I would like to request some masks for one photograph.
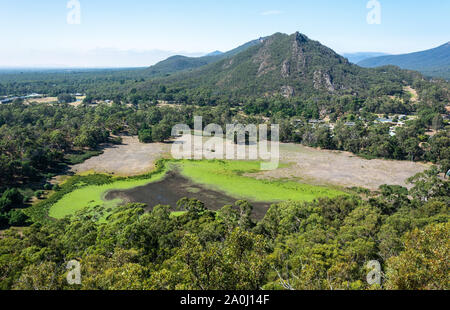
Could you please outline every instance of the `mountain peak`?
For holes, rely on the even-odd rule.
[[[209,53],[205,56],[214,56],[221,55],[224,53],[221,51],[217,50],[215,51],[214,51],[210,53]]]
[[[297,31],[294,35],[295,35],[297,41],[302,42],[306,42],[310,39],[307,36]]]
[[[236,49],[219,56],[195,59],[196,70],[182,73],[176,76],[168,77],[165,82],[192,88],[202,92],[206,90],[215,96],[224,96],[231,98],[237,98],[241,96],[258,97],[262,94],[266,97],[281,96],[288,98],[297,96],[307,98],[314,96],[345,95],[364,95],[374,85],[378,85],[381,79],[387,83],[416,73],[402,72],[399,68],[391,67],[381,69],[390,74],[380,75],[379,70],[362,68],[350,63],[347,59],[339,55],[331,49],[299,32],[291,34],[278,33],[252,41]],[[185,67],[184,62],[177,62],[176,69]],[[199,63],[203,59],[206,64]],[[195,68],[191,63],[189,68]]]
[[[290,35],[283,33],[276,33],[265,38],[262,44],[258,44],[240,53],[205,67],[200,71],[195,72],[196,77],[208,80],[209,85],[217,92],[223,91],[243,92],[254,95],[256,91],[265,90],[266,95],[281,95],[285,97],[292,97],[297,94],[308,93],[352,93],[353,88],[361,88],[358,80],[355,76],[359,69],[327,47],[299,32]]]

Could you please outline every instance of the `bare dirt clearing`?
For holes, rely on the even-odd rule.
[[[411,95],[412,96],[411,99],[412,102],[415,103],[418,101],[418,95],[417,91],[410,86],[406,86],[408,87],[404,87],[404,91],[409,92]]]
[[[91,171],[118,175],[123,176],[131,176],[143,174],[153,169],[156,161],[161,158],[168,155],[170,151],[170,144],[155,143],[149,144],[144,144],[140,143],[137,137],[128,137],[124,136],[122,145],[116,145],[105,149],[103,154],[89,159],[83,163],[73,166],[71,170],[76,173],[83,173]]]
[[[83,100],[87,97],[85,96],[76,96],[76,101],[68,104],[75,107],[76,107],[80,106],[83,102]]]
[[[309,183],[326,184],[350,187],[357,186],[375,190],[381,185],[385,184],[407,186],[406,181],[408,178],[429,168],[430,166],[426,164],[403,161],[393,161],[377,159],[373,160],[366,160],[348,152],[344,152],[321,150],[293,144],[281,144],[280,149],[281,161],[285,163],[292,163],[289,167],[259,173],[253,176],[260,178],[298,178]]]
[[[385,184],[407,186],[406,180],[410,177],[429,168],[427,164],[403,161],[375,160],[367,160],[347,152],[320,150],[294,144],[280,144],[280,161],[291,165],[272,171],[266,171],[250,175],[260,179],[292,179],[307,183],[321,185],[334,185],[348,187],[357,186],[375,190],[381,185]],[[92,158],[83,163],[73,167],[72,171],[76,173],[82,173],[90,171],[126,176],[137,175],[147,172],[153,168],[156,161],[162,157],[170,158],[171,144],[154,143],[150,144],[141,144],[136,137],[123,137],[123,144],[106,149],[102,155]]]
[[[58,102],[58,101],[57,97],[45,97],[41,98],[32,98],[28,99],[25,101],[27,104],[34,103],[45,104]]]

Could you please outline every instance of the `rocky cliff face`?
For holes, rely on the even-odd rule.
[[[251,63],[246,66],[245,59],[237,61],[234,69],[229,66],[222,69],[233,70],[226,75],[233,80],[234,73],[244,66],[248,67],[247,76],[249,80],[259,80],[264,83],[264,80],[270,80],[272,83],[266,86],[272,89],[274,94],[279,93],[286,97],[290,97],[305,88],[311,88],[318,91],[324,91],[333,93],[340,89],[347,89],[334,80],[335,70],[340,66],[348,67],[346,71],[351,72],[354,66],[350,64],[347,60],[319,43],[311,40],[306,36],[300,33],[296,33],[290,36],[280,34],[276,34],[265,39],[262,44],[255,48],[248,51]],[[251,64],[254,67],[252,72]],[[342,73],[338,71],[337,74]]]

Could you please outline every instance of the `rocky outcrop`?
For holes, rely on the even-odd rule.
[[[291,86],[282,86],[281,89],[281,95],[286,98],[290,98],[294,96],[295,95],[295,91],[293,87]]]
[[[285,60],[282,65],[281,72],[282,77],[285,78],[289,77],[290,76],[291,68],[290,61],[286,60]]]
[[[313,84],[315,89],[318,90],[325,88],[326,89],[330,92],[334,92],[336,89],[332,82],[332,78],[329,73],[325,72],[322,72],[321,70],[317,70],[314,72],[313,79]]]

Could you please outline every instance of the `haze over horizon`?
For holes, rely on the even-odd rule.
[[[0,0],[0,28],[2,32],[2,47],[0,51],[0,67],[136,67],[149,66],[173,55],[199,56],[218,50],[227,51],[254,39],[278,32],[291,33],[298,31],[340,53],[371,52],[380,52],[392,54],[402,54],[430,49],[448,42],[450,2],[442,0],[418,1],[399,0],[394,3],[383,0],[377,0],[381,5],[381,24],[371,24],[367,23],[367,15],[371,10],[366,7],[368,1],[343,0],[332,4],[327,1],[277,1],[229,1],[225,3],[212,3],[206,0],[189,1],[173,0],[164,2],[131,0],[127,1],[80,0],[80,24],[68,24],[67,18],[72,9],[66,8],[69,1],[47,0],[35,1],[25,0],[20,3]]]

